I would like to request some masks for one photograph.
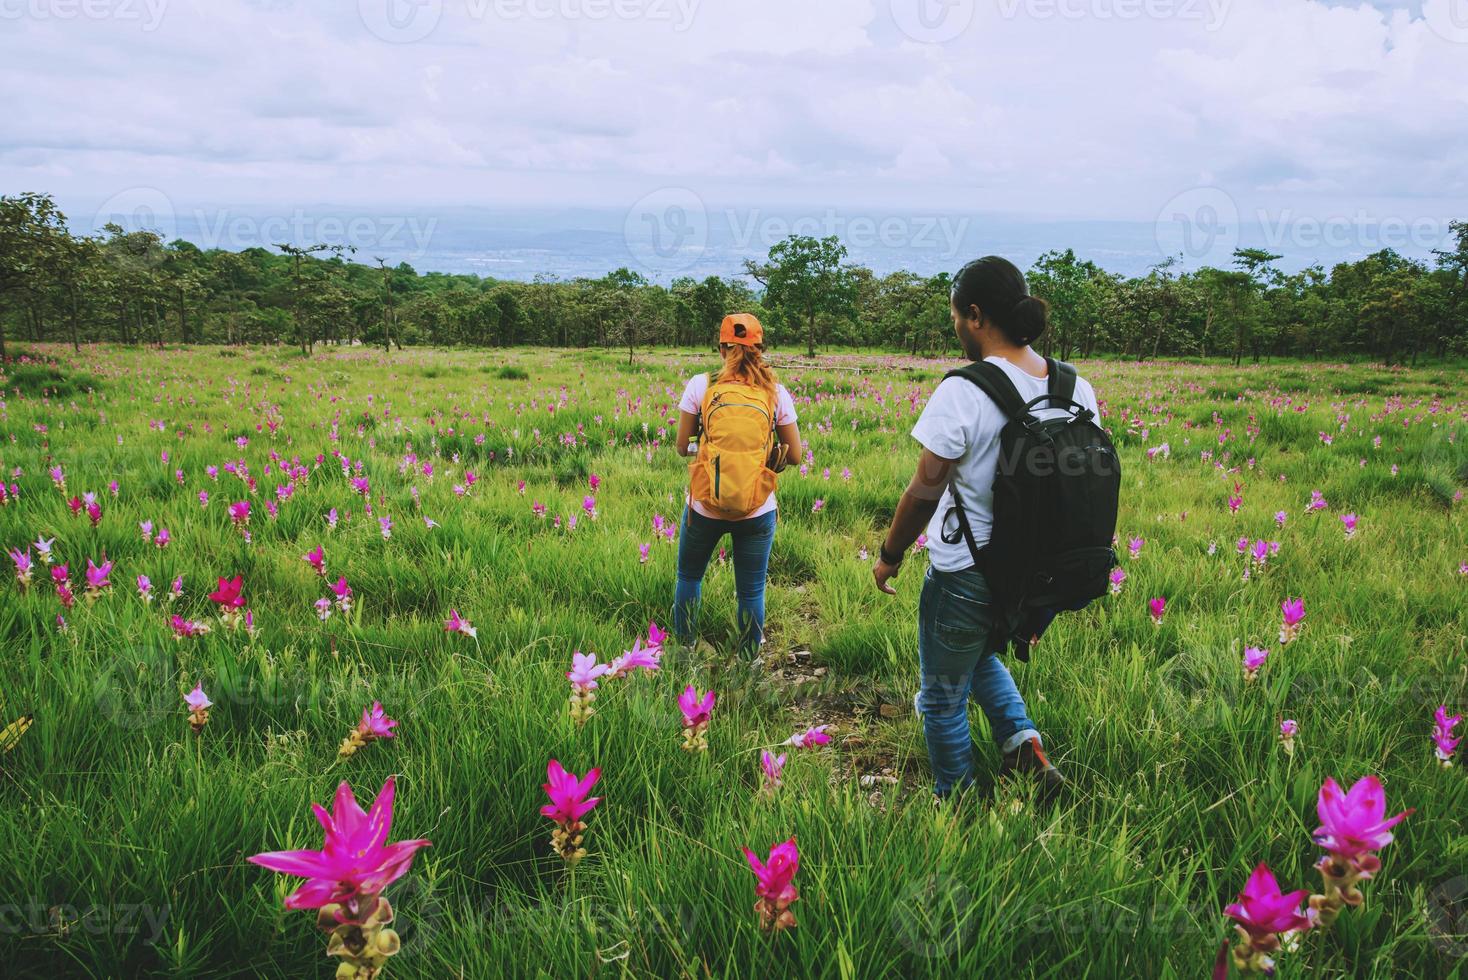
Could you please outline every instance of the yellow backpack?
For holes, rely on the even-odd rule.
[[[691,498],[711,513],[728,520],[742,519],[763,504],[776,487],[776,473],[767,465],[775,443],[776,398],[774,394],[740,381],[718,382],[711,374],[700,417],[703,433],[697,456],[689,465]]]

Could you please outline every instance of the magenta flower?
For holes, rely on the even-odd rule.
[[[250,513],[250,505],[248,501],[239,501],[229,505],[228,510],[229,517],[235,526],[243,526],[248,524]]]
[[[152,542],[153,534],[154,526],[151,520],[139,522],[139,527],[142,540],[146,543]]]
[[[384,540],[390,540],[393,524],[389,516],[383,516],[379,518],[380,534]]]
[[[246,601],[242,594],[243,584],[242,576],[237,575],[232,579],[218,578],[218,588],[209,594],[209,599],[221,607],[221,611],[242,609],[245,605]]]
[[[1358,522],[1357,515],[1353,513],[1340,515],[1340,519],[1343,525],[1345,538],[1349,539],[1353,537],[1356,531]]]
[[[692,728],[707,726],[711,717],[711,711],[715,703],[716,695],[712,690],[701,696],[693,685],[689,685],[678,698],[678,705],[684,717],[685,727]]]
[[[154,545],[160,549],[165,549],[171,541],[171,532],[166,528],[160,528],[154,539]]]
[[[180,639],[200,636],[210,631],[209,624],[186,619],[174,613],[171,618],[171,625],[176,639]]]
[[[830,725],[820,725],[811,727],[802,732],[794,734],[782,744],[800,748],[812,748],[827,745],[831,740],[831,736],[826,732]]]
[[[576,650],[573,654],[573,668],[565,674],[575,688],[584,691],[592,691],[598,687],[597,679],[611,672],[614,668],[609,664],[598,664],[595,653],[582,653]]]
[[[137,576],[137,588],[140,598],[146,603],[152,602],[152,583],[147,575],[141,574]]]
[[[109,575],[112,568],[112,562],[105,560],[101,566],[95,565],[89,557],[87,561],[86,575],[88,594],[94,596],[110,586]]]
[[[601,797],[587,797],[600,777],[601,769],[592,767],[582,779],[565,770],[557,760],[552,759],[547,766],[548,781],[542,785],[551,802],[541,807],[541,814],[557,824],[552,833],[552,847],[570,867],[586,856],[586,849],[581,846],[586,826],[582,818],[601,802]]]
[[[361,720],[359,724],[359,731],[374,738],[391,738],[395,737],[392,729],[397,726],[398,722],[386,716],[383,708],[380,702],[374,701],[370,708],[364,708]]]
[[[1123,584],[1127,578],[1127,574],[1119,565],[1111,570],[1109,577],[1109,593],[1112,595],[1120,594]]]
[[[1233,949],[1234,964],[1242,971],[1274,975],[1273,955],[1281,948],[1280,935],[1301,932],[1311,927],[1312,920],[1299,909],[1308,892],[1305,888],[1283,895],[1276,879],[1265,863],[1261,862],[1256,868],[1236,901],[1225,908],[1223,913],[1235,921],[1240,941]],[[1224,951],[1220,949],[1220,964],[1225,971]]]
[[[601,802],[601,797],[587,797],[601,775],[601,768],[592,768],[585,776],[580,778],[565,770],[558,760],[551,759],[547,768],[547,782],[542,787],[552,802],[541,807],[541,815],[564,825],[574,824]]]
[[[1315,842],[1342,862],[1356,862],[1391,843],[1393,836],[1389,831],[1414,811],[1410,809],[1389,818],[1385,817],[1386,803],[1384,789],[1377,776],[1369,775],[1357,781],[1348,791],[1343,791],[1333,778],[1328,778],[1320,791],[1317,809],[1321,824],[1314,833]]]
[[[597,493],[602,481],[598,475],[593,473],[589,477],[588,482],[589,488],[592,493]]]
[[[191,712],[197,712],[202,711],[212,706],[212,703],[202,689],[202,682],[199,682],[193,690],[184,697],[187,706]]]
[[[1294,719],[1286,719],[1281,722],[1279,729],[1280,742],[1286,754],[1292,756],[1295,748],[1295,739],[1299,731],[1299,724]]]
[[[313,812],[326,833],[321,851],[301,850],[260,853],[247,859],[251,862],[279,873],[308,879],[284,901],[287,908],[306,909],[376,898],[386,887],[407,872],[416,851],[431,844],[423,838],[387,844],[393,816],[395,778],[389,777],[368,812],[361,810],[347,781],[339,783],[332,813],[313,803]]]
[[[97,527],[101,521],[102,511],[100,504],[96,500],[91,500],[86,505],[86,510],[89,520],[93,527]]]
[[[1269,650],[1251,646],[1246,648],[1243,657],[1243,669],[1246,682],[1251,682],[1256,679],[1259,671],[1265,663],[1269,655]]]
[[[1282,602],[1281,606],[1283,617],[1282,626],[1280,631],[1279,642],[1285,644],[1297,638],[1305,614],[1304,599],[1287,599]]]
[[[623,677],[639,668],[651,671],[660,669],[661,648],[644,646],[642,637],[634,639],[634,645],[632,649],[613,659],[610,664],[609,678],[614,679]]]
[[[1274,516],[1274,520],[1278,528],[1283,528],[1287,522],[1288,516],[1286,511],[1281,510],[1276,512]]]
[[[800,857],[795,837],[793,836],[786,841],[771,847],[767,861],[763,862],[746,846],[742,850],[756,877],[757,911],[761,914],[761,927],[767,931],[778,931],[796,926],[796,920],[788,907],[800,897],[793,881],[798,871]]]
[[[771,793],[782,786],[781,776],[788,757],[783,753],[777,756],[766,750],[762,750],[760,762],[764,778],[762,792]]]
[[[1166,608],[1166,597],[1153,597],[1149,602],[1149,611],[1155,626],[1159,626],[1162,624]]]
[[[445,632],[457,633],[477,639],[477,629],[466,619],[462,618],[456,608],[451,610],[450,617],[443,623]]]
[[[310,564],[317,574],[324,577],[325,573],[324,560],[325,562],[324,547],[318,546],[303,556],[303,560]]]
[[[1448,716],[1446,705],[1437,707],[1434,717],[1434,728],[1432,736],[1434,742],[1436,756],[1445,767],[1452,765],[1452,758],[1462,739],[1453,737],[1453,730],[1462,721],[1462,715]]]
[[[596,520],[598,516],[596,504],[596,500],[594,496],[586,496],[582,502],[582,508],[587,517],[592,520]]]
[[[639,564],[646,564],[650,559],[650,544],[643,543],[638,546],[639,560]]]
[[[314,604],[318,617],[322,622],[326,622],[330,618],[332,604],[330,599],[323,597],[316,600]]]
[[[1141,537],[1129,538],[1128,546],[1130,558],[1134,559],[1139,556],[1144,546],[1144,538]]]
[[[648,627],[647,638],[646,645],[650,648],[655,648],[660,649],[663,645],[667,638],[668,632],[660,628],[655,621],[650,621]]]
[[[22,587],[29,586],[32,576],[33,561],[28,547],[25,551],[13,548],[7,551],[15,566],[17,580]]]
[[[1241,496],[1230,496],[1228,499],[1228,506],[1230,513],[1237,514],[1243,502]]]
[[[350,609],[353,592],[343,575],[336,583],[331,583],[330,587],[336,597],[336,603],[344,613]]]

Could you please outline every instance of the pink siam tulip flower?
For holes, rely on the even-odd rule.
[[[69,570],[67,564],[61,564],[51,568],[50,572],[53,582],[58,585],[64,586],[69,584]]]
[[[170,587],[169,602],[174,601],[181,597],[184,589],[183,582],[183,577],[180,575],[175,577]]]
[[[1353,538],[1356,532],[1358,523],[1357,515],[1353,513],[1339,515],[1343,525],[1345,539],[1349,539]]]
[[[593,473],[589,477],[588,482],[589,488],[593,494],[598,492],[602,481],[598,475]]]
[[[19,584],[23,589],[29,586],[32,580],[33,568],[33,561],[28,547],[25,551],[13,548],[8,549],[8,553],[15,566],[16,572],[16,578]]]
[[[761,928],[767,931],[780,931],[798,925],[789,907],[800,897],[793,881],[799,866],[799,853],[795,837],[793,836],[786,841],[771,847],[767,862],[763,862],[745,846],[743,852],[756,877],[756,893],[758,897],[755,907],[760,916]]]
[[[596,698],[595,690],[599,687],[598,679],[612,672],[614,665],[598,663],[595,653],[582,653],[577,651],[573,653],[572,669],[565,674],[571,684],[571,692],[569,700],[570,715],[579,729],[595,712],[592,703]]]
[[[546,517],[547,509],[545,505],[538,501],[532,502],[532,511],[535,516],[543,520]]]
[[[458,633],[477,640],[477,629],[468,620],[461,617],[456,608],[451,610],[450,617],[444,622],[444,631],[452,633]]]
[[[344,739],[339,751],[339,759],[349,758],[359,749],[375,740],[394,738],[395,734],[392,730],[399,723],[395,720],[387,717],[380,702],[374,701],[370,708],[364,708],[359,724]]]
[[[310,909],[342,904],[349,914],[367,911],[386,887],[406,873],[417,850],[431,845],[428,840],[418,839],[387,843],[393,817],[395,778],[389,777],[368,812],[362,812],[347,781],[340,782],[331,814],[317,804],[312,809],[325,832],[324,846],[320,851],[302,850],[260,853],[247,859],[251,862],[279,873],[308,879],[284,901],[288,909]]]
[[[1122,591],[1122,587],[1127,577],[1127,573],[1119,566],[1112,569],[1109,575],[1109,594],[1114,595],[1118,595]]]
[[[1321,491],[1317,490],[1311,490],[1311,501],[1306,505],[1306,509],[1312,512],[1317,512],[1328,508],[1328,504],[1325,500]]]
[[[661,650],[669,634],[658,626],[655,621],[650,621],[648,627],[646,644],[649,648]]]
[[[250,514],[250,505],[248,501],[239,501],[229,505],[228,512],[230,518],[233,524],[237,527],[248,525]]]
[[[171,532],[166,528],[161,528],[157,533],[154,539],[155,546],[160,549],[165,549],[171,541]]]
[[[639,563],[644,564],[648,563],[650,559],[650,544],[646,543],[641,543],[638,548],[639,556]]]
[[[237,575],[232,579],[219,578],[217,589],[207,597],[217,605],[222,622],[230,629],[238,628],[246,601],[242,593],[243,587],[242,576]]]
[[[330,618],[332,606],[331,600],[321,597],[315,601],[314,605],[318,617],[321,622],[325,622]]]
[[[176,639],[190,638],[200,636],[210,631],[208,624],[189,620],[176,614],[171,617],[171,625]]]
[[[1280,934],[1298,933],[1311,928],[1311,919],[1299,909],[1308,892],[1306,888],[1283,894],[1273,874],[1262,861],[1254,871],[1237,901],[1224,908],[1224,914],[1234,920],[1239,941],[1233,948],[1233,963],[1242,971],[1272,976],[1275,972],[1273,956],[1281,947]]]
[[[1314,833],[1314,840],[1327,852],[1316,865],[1324,881],[1324,893],[1310,897],[1310,905],[1317,913],[1318,924],[1329,928],[1345,906],[1358,907],[1364,899],[1356,884],[1370,878],[1382,867],[1377,852],[1393,840],[1391,829],[1415,811],[1409,809],[1387,819],[1385,792],[1377,776],[1369,775],[1359,780],[1346,792],[1332,778],[1328,778],[1320,791],[1317,808],[1321,823]]]
[[[1251,683],[1257,679],[1258,673],[1265,663],[1269,655],[1269,650],[1250,646],[1246,648],[1243,658],[1244,681]]]
[[[379,518],[379,527],[381,536],[385,541],[390,539],[393,526],[390,516],[383,516]]]
[[[547,766],[547,781],[542,787],[551,802],[541,807],[541,814],[557,824],[552,833],[552,846],[569,866],[573,866],[587,855],[582,845],[586,825],[582,818],[601,802],[601,797],[587,797],[600,777],[601,769],[593,768],[580,778],[564,769],[557,760],[552,759]]]
[[[139,596],[145,603],[151,603],[153,597],[152,592],[153,586],[148,576],[141,574],[137,576],[137,588]]]
[[[816,748],[830,743],[832,737],[826,732],[830,725],[821,725],[811,727],[802,732],[794,734],[782,744],[798,748]]]
[[[634,639],[634,645],[632,649],[613,659],[610,664],[609,679],[618,679],[626,676],[636,669],[655,671],[660,669],[661,646],[652,647],[644,646],[642,637]]]
[[[325,563],[324,547],[318,546],[303,556],[303,560],[310,564],[315,571],[317,575],[325,577]]]
[[[1286,511],[1282,510],[1276,512],[1274,516],[1274,520],[1278,528],[1283,528],[1287,522],[1288,516]]]
[[[91,524],[94,528],[99,525],[102,515],[102,510],[99,503],[94,500],[86,504],[86,511]]]
[[[38,556],[42,562],[48,566],[52,564],[53,558],[52,549],[55,539],[45,539],[39,536],[34,544],[37,550]]]
[[[783,753],[777,756],[773,755],[769,750],[763,750],[761,756],[760,762],[764,780],[761,789],[761,793],[772,794],[782,786],[782,773],[788,757]]]
[[[1149,610],[1154,626],[1159,626],[1162,624],[1166,609],[1166,597],[1153,597],[1149,602]]]
[[[209,501],[209,494],[207,490],[200,490],[198,494],[198,499],[202,508],[207,508]]]
[[[338,514],[337,509],[333,506],[325,516],[329,531],[334,531],[338,524]]]
[[[55,488],[64,493],[66,492],[66,484],[64,472],[62,467],[58,466],[50,468],[49,474]]]
[[[824,509],[825,503],[824,499],[818,497],[814,502],[812,508],[812,513],[819,513]]]
[[[1134,559],[1139,556],[1144,546],[1145,540],[1141,537],[1129,538],[1128,547],[1130,558]]]
[[[110,588],[109,574],[112,568],[112,562],[105,560],[101,566],[95,565],[89,557],[87,561],[86,577],[88,598],[94,598],[104,590]]]
[[[1295,741],[1299,731],[1299,724],[1294,719],[1286,719],[1280,723],[1279,733],[1281,744],[1287,755],[1294,755]]]
[[[1297,638],[1305,616],[1304,599],[1287,599],[1282,602],[1281,606],[1283,618],[1279,637],[1279,641],[1282,645],[1292,641]]]
[[[914,548],[915,551],[925,551],[928,539],[926,533],[920,533],[915,543]]]
[[[1453,738],[1453,730],[1462,721],[1462,715],[1447,716],[1447,706],[1443,705],[1437,708],[1434,715],[1434,728],[1432,736],[1434,743],[1436,756],[1444,767],[1451,767],[1456,750],[1461,741],[1461,737]]]
[[[213,705],[202,689],[201,681],[184,699],[189,712],[189,722],[193,731],[196,735],[201,734],[204,727],[208,721],[208,709]]]
[[[146,543],[151,543],[153,538],[154,526],[152,521],[143,521],[138,523],[142,540]]]
[[[591,520],[595,521],[598,516],[595,496],[586,496],[582,502],[582,508],[586,516]]]
[[[335,595],[338,608],[345,614],[351,610],[353,592],[343,575],[334,583],[330,583],[330,588]]]
[[[1228,507],[1231,514],[1237,514],[1243,502],[1241,497],[1237,496],[1230,496],[1228,499]]]
[[[693,685],[689,685],[678,698],[678,705],[684,717],[684,750],[690,752],[706,751],[708,744],[706,734],[716,697],[712,690],[701,696]]]
[[[79,516],[83,510],[85,505],[81,497],[73,497],[68,500],[68,506],[74,516]]]

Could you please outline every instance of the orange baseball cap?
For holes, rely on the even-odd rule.
[[[762,344],[763,333],[761,324],[755,316],[745,313],[727,315],[721,323],[719,342],[723,344],[754,346]]]

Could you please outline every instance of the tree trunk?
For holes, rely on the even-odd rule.
[[[80,352],[78,323],[79,315],[79,302],[77,286],[73,283],[70,287],[71,306],[69,320],[69,331],[74,351]]]
[[[814,336],[816,315],[813,309],[808,313],[807,336],[808,357],[815,358],[815,343]]]

